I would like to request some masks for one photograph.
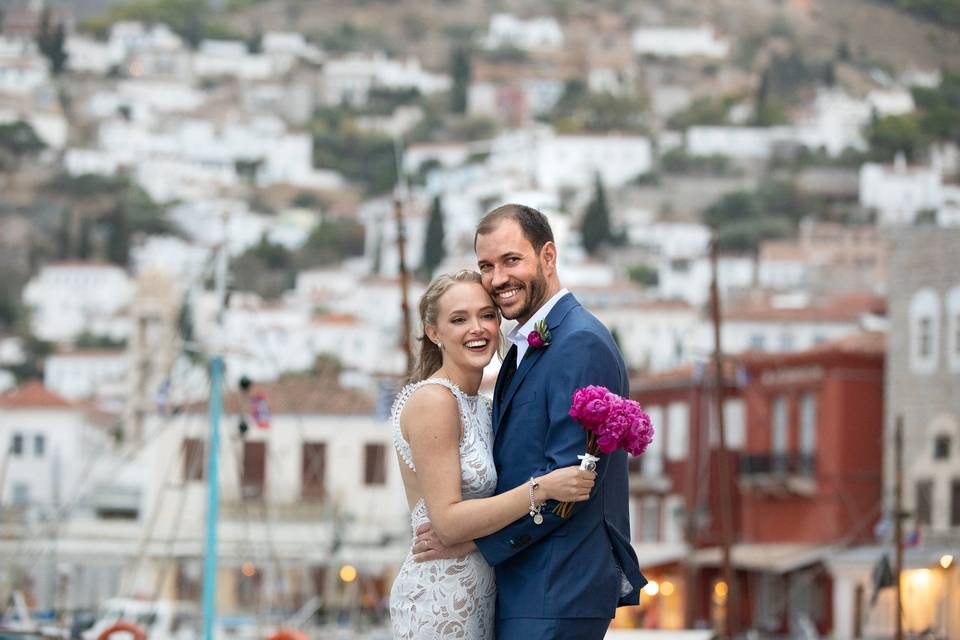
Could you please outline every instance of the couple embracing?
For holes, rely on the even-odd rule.
[[[416,539],[393,585],[389,604],[394,637],[404,640],[479,640],[602,639],[617,606],[636,604],[645,581],[629,541],[627,455],[621,450],[601,457],[594,471],[580,470],[577,456],[585,451],[585,432],[568,414],[573,391],[587,385],[601,385],[622,396],[628,395],[627,372],[609,331],[559,283],[556,246],[547,218],[533,208],[509,203],[490,212],[477,225],[475,244],[479,272],[465,271],[437,277],[422,296],[419,307],[422,329],[420,357],[412,379],[393,405],[392,427]],[[511,344],[502,365],[492,403],[478,393],[484,368],[501,348],[500,317],[518,321],[518,327],[506,337]],[[559,502],[574,503],[566,519],[552,512]]]

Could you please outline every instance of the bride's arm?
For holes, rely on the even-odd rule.
[[[457,400],[446,388],[435,385],[426,385],[417,390],[407,403],[400,417],[401,426],[410,445],[419,485],[424,495],[432,527],[445,546],[451,546],[493,533],[529,513],[530,507],[529,484],[524,484],[490,498],[463,500],[461,493],[461,463],[459,453],[461,430]],[[548,500],[573,501],[587,500],[594,483],[595,473],[581,471],[576,467],[564,467],[536,479],[539,485],[534,491],[534,499],[539,505]]]

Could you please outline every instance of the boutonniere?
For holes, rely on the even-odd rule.
[[[546,323],[545,319],[543,319],[535,323],[533,331],[530,332],[527,337],[527,341],[530,348],[538,349],[549,346],[551,339],[551,335]]]

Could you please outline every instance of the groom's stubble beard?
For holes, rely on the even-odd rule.
[[[509,316],[501,308],[501,313],[504,318],[512,320],[519,319],[529,319],[544,302],[547,289],[547,281],[542,269],[542,266],[538,264],[536,277],[527,284],[524,285],[527,294],[525,303],[522,308],[517,311],[515,315]]]

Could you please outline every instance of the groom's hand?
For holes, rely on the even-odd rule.
[[[476,549],[474,541],[469,541],[448,547],[443,544],[429,523],[425,523],[416,530],[416,536],[412,549],[414,562],[421,562],[442,559],[451,559],[464,557]]]

